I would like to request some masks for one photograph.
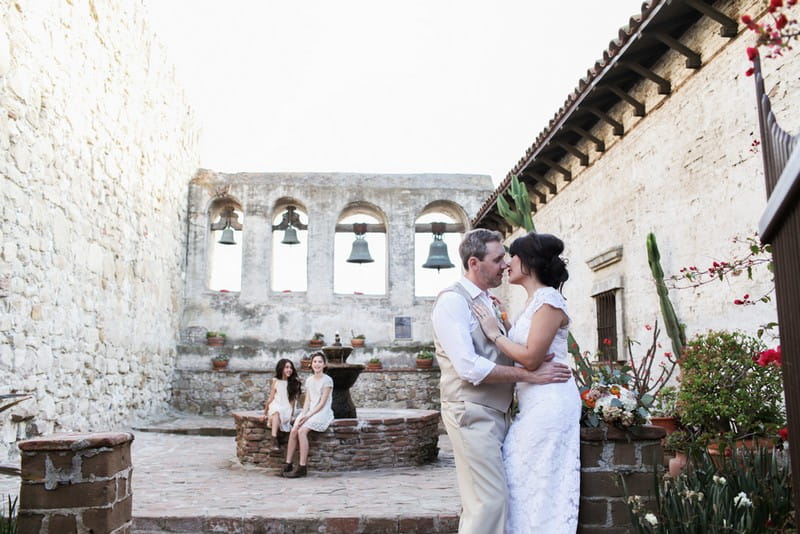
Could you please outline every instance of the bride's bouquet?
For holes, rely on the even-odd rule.
[[[647,423],[648,411],[640,405],[635,393],[624,386],[619,384],[609,384],[595,383],[590,387],[584,390],[581,395],[585,406],[591,410],[590,414],[585,414],[589,426],[598,426],[599,421],[622,428],[626,428]]]

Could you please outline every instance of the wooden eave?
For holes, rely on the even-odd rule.
[[[619,30],[618,38],[611,41],[601,60],[597,61],[567,99],[565,103],[500,185],[484,203],[471,222],[473,227],[489,228],[506,232],[509,228],[497,212],[497,197],[507,192],[514,174],[527,186],[531,196],[533,212],[551,196],[558,193],[553,180],[543,178],[553,169],[568,181],[573,178],[564,174],[559,162],[567,155],[578,157],[592,147],[590,151],[605,151],[604,141],[590,133],[599,122],[608,124],[617,137],[625,134],[622,124],[608,112],[622,102],[632,108],[635,116],[644,116],[648,111],[643,103],[629,93],[642,82],[655,84],[659,93],[668,95],[671,90],[670,82],[652,71],[652,67],[671,49],[686,57],[686,69],[697,69],[702,67],[700,54],[680,41],[680,37],[703,17],[708,17],[718,24],[719,34],[725,37],[736,37],[737,23],[713,7],[713,1],[697,0],[652,0],[644,3],[640,14],[630,18],[629,24]]]

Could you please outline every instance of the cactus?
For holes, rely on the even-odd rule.
[[[676,357],[680,357],[686,344],[686,340],[684,328],[679,322],[668,294],[668,289],[664,281],[664,274],[660,262],[660,253],[657,244],[655,235],[652,232],[647,235],[647,249],[648,261],[660,301],[660,305],[666,331],[671,340],[674,353]]]
[[[512,175],[512,179],[510,187],[510,192],[515,206],[513,211],[503,195],[499,195],[497,199],[497,205],[499,214],[513,227],[518,227],[523,228],[528,232],[535,231],[535,226],[532,220],[530,197],[526,186],[518,180],[517,175]],[[568,351],[577,361],[580,357],[580,349],[578,344],[571,332],[568,332]]]

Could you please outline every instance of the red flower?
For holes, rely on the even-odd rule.
[[[788,427],[784,427],[778,431],[778,434],[781,440],[786,441],[788,441],[788,431],[789,433]]]
[[[758,56],[758,52],[757,48],[753,47],[747,47],[746,52],[747,52],[747,56],[750,61],[752,61]]]
[[[788,0],[787,3],[790,6],[794,6],[797,2],[799,0]]]
[[[645,327],[646,330],[650,331],[652,328],[652,326],[648,324],[646,324]]]
[[[612,340],[611,340],[608,338],[604,338],[602,342],[604,346],[605,345],[608,346],[612,345]]]
[[[590,393],[590,389],[587,389],[580,394],[581,398],[584,402],[589,408],[594,408],[596,404],[596,400],[593,398],[588,397]]]
[[[783,6],[783,1],[781,0],[770,0],[770,4],[768,9],[771,13],[776,11],[777,8]]]
[[[774,363],[779,366],[782,364],[781,348],[779,344],[775,349],[769,349],[764,351],[759,354],[757,359],[755,359],[756,363],[761,366],[765,366],[771,363]]]
[[[746,76],[752,76],[754,73],[754,68],[752,67],[750,68],[748,68],[745,73]]]
[[[746,14],[741,17],[741,19],[742,23],[749,26],[752,22],[752,19],[750,15]]]
[[[781,30],[782,29],[788,24],[788,20],[785,14],[780,14],[780,15],[776,20],[776,25],[777,29]]]

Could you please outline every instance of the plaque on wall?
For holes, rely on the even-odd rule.
[[[412,318],[409,316],[396,316],[394,322],[395,320],[395,339],[412,339]]]

